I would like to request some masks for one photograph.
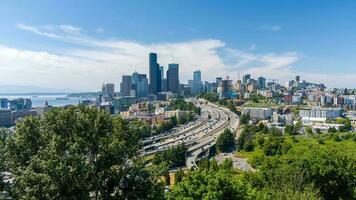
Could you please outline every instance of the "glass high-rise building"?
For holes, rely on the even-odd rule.
[[[251,75],[250,74],[246,74],[244,75],[243,76],[243,84],[247,84],[251,78]]]
[[[147,96],[148,84],[148,80],[146,76],[146,74],[140,74],[136,72],[135,71],[132,75],[132,81],[131,79],[132,84],[132,88],[134,91],[136,97],[143,97]]]
[[[202,88],[201,73],[201,71],[199,70],[195,71],[193,73],[193,94],[199,94],[201,92]]]
[[[161,92],[162,86],[162,82],[161,71],[158,63],[157,62],[157,54],[155,53],[150,53],[149,56],[149,87],[150,93],[155,94],[156,94],[159,92]]]
[[[266,79],[263,77],[259,77],[258,79],[258,83],[259,89],[265,89],[266,87]]]
[[[167,90],[172,92],[173,93],[178,93],[179,91],[179,65],[177,64],[170,64],[168,65],[167,76]]]
[[[195,71],[193,73],[193,79],[195,83],[201,83],[201,71],[199,70]]]
[[[222,77],[216,77],[216,82],[217,86],[220,86],[221,80],[222,82]]]
[[[129,75],[123,75],[122,77],[122,81],[120,85],[120,90],[121,96],[131,96],[132,79],[133,78]]]

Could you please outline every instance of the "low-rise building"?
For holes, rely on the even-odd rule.
[[[270,119],[272,115],[273,111],[273,109],[269,108],[244,108],[242,113],[249,116],[250,118],[254,123],[258,121],[263,120]]]
[[[303,121],[325,121],[328,119],[334,119],[338,117],[340,117],[343,112],[343,110],[339,108],[327,108],[313,107],[315,108],[308,109],[304,109],[299,111],[299,115]]]
[[[0,126],[9,126],[13,124],[11,110],[5,109],[0,109]]]
[[[169,118],[174,116],[178,118],[180,118],[184,116],[186,116],[184,115],[190,111],[175,110],[171,110],[173,111],[165,111],[165,117]]]
[[[16,121],[22,118],[29,116],[36,116],[37,114],[38,113],[34,110],[21,110],[17,111],[12,111],[12,122],[15,123],[16,123]]]

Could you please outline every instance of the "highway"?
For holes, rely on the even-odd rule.
[[[188,148],[188,157],[186,161],[186,166],[189,168],[196,167],[196,161],[199,156],[215,144],[216,139],[227,127],[234,131],[239,127],[239,117],[228,109],[224,108],[208,102],[202,99],[190,99],[187,101],[192,101],[197,106],[201,107],[201,116],[195,121],[183,127],[178,128],[170,132],[148,138],[144,142],[143,155],[149,155],[160,152],[184,143]]]

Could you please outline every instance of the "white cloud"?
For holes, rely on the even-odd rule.
[[[23,30],[32,32],[39,35],[45,36],[51,38],[58,38],[59,36],[55,34],[51,33],[45,32],[40,31],[39,29],[32,26],[30,26],[23,24],[20,23],[18,24],[17,25],[18,28]]]
[[[283,30],[282,29],[282,27],[277,25],[273,25],[265,24],[261,26],[260,29],[263,30],[275,32]]]
[[[75,27],[71,25],[59,25],[59,28],[64,32],[70,34],[76,35],[80,35],[81,33],[81,29],[77,27]]]
[[[158,62],[166,68],[169,63],[180,63],[180,70],[181,82],[185,82],[192,77],[192,72],[198,69],[202,70],[203,79],[211,81],[216,77],[228,75],[236,80],[238,72],[242,73],[250,73],[254,76],[262,75],[271,78],[278,78],[283,82],[295,76],[296,72],[292,69],[292,65],[298,61],[299,57],[297,53],[293,52],[258,54],[227,47],[223,41],[215,39],[209,39],[171,43],[164,43],[146,44],[135,41],[119,40],[101,40],[84,35],[82,29],[71,25],[48,26],[40,28],[22,24],[18,24],[18,28],[43,36],[68,43],[74,44],[75,48],[67,49],[60,54],[54,53],[47,49],[40,51],[25,50],[6,46],[0,44],[0,69],[2,73],[0,85],[10,84],[15,85],[35,85],[56,88],[70,88],[78,90],[99,90],[102,82],[112,82],[119,86],[122,74],[130,74],[135,71],[142,73],[148,73],[148,52],[158,52]],[[316,74],[313,80],[337,80],[337,76],[328,77]],[[356,75],[348,75],[344,80],[355,80]],[[306,74],[306,78],[312,77]],[[305,74],[297,73],[303,76]],[[340,84],[340,82],[332,81]]]

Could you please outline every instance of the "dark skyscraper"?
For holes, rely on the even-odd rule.
[[[259,77],[258,80],[259,89],[265,89],[266,87],[266,79],[263,77]]]
[[[199,94],[201,92],[202,88],[201,73],[201,71],[199,70],[195,71],[193,73],[193,94]]]
[[[167,90],[172,92],[174,93],[178,93],[179,91],[179,65],[177,64],[170,64],[168,65],[167,76]]]
[[[297,83],[300,83],[300,76],[298,75],[297,74],[296,78],[295,78]]]
[[[140,74],[136,72],[134,72],[131,77],[132,87],[131,87],[134,92],[135,96],[138,97],[143,97],[147,95],[148,85],[148,81],[146,77],[146,74]]]
[[[120,90],[121,96],[130,96],[132,84],[132,77],[129,75],[123,75],[122,77],[122,81],[120,86]]]
[[[216,77],[216,82],[217,86],[220,86],[221,80],[222,82],[222,77]]]
[[[243,76],[243,84],[247,84],[251,78],[251,75],[250,74],[246,74],[244,75]]]
[[[161,79],[161,71],[157,62],[157,54],[155,53],[150,53],[149,56],[149,85],[150,93],[155,94],[156,94],[161,91],[162,80]]]

